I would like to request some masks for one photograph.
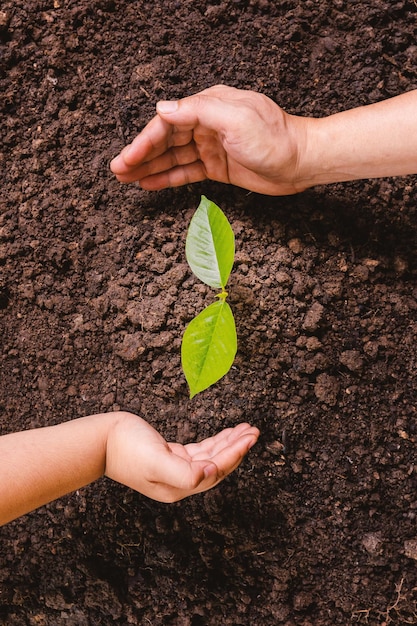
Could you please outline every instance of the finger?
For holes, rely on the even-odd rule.
[[[154,159],[168,150],[173,147],[181,147],[191,143],[193,139],[192,129],[189,130],[175,127],[165,123],[166,128],[162,128],[161,138],[156,131],[161,130],[156,122],[151,128],[147,127],[127,146],[122,151],[124,160],[127,166],[134,166],[141,162],[146,162]],[[163,124],[163,119],[159,121]]]
[[[230,428],[224,429],[213,436],[205,439],[199,442],[184,445],[177,443],[169,443],[169,448],[177,454],[190,460],[209,460],[221,451],[224,447],[229,446],[235,441],[244,435],[253,435],[256,441],[259,435],[259,430],[247,423],[240,423],[239,425]]]
[[[202,162],[198,161],[188,165],[179,167],[140,179],[139,182],[142,188],[149,191],[154,191],[170,187],[177,187],[203,181],[207,178],[205,168]]]
[[[119,165],[117,161],[115,166],[111,165],[113,173],[117,173],[117,177],[120,182],[131,182],[138,181],[142,184],[143,179],[159,174],[163,174],[161,181],[157,186],[176,186],[184,183],[177,180],[186,182],[192,179],[196,183],[196,175],[198,180],[202,180],[207,177],[204,167],[199,158],[198,152],[194,143],[191,143],[185,146],[173,148],[154,158],[152,160],[146,161],[134,167],[128,167],[123,164]],[[188,166],[193,165],[198,162],[198,168],[191,167],[182,172],[182,166]],[[170,171],[179,168],[179,173],[173,173]]]
[[[247,453],[257,441],[258,435],[254,433],[250,433],[248,434],[242,435],[236,440],[221,449],[210,459],[217,466],[217,480],[218,482],[237,468]]]
[[[178,457],[175,463],[176,469],[172,466],[169,471],[167,466],[166,468],[167,472],[160,475],[162,481],[156,482],[152,482],[149,491],[149,495],[154,499],[166,502],[172,502],[180,500],[192,495],[211,489],[223,480],[229,472],[220,471],[214,462],[200,461],[194,461],[190,462],[183,459],[180,459],[189,466],[186,470],[183,466],[178,472]],[[141,492],[146,494],[146,489],[142,489]],[[233,467],[237,467],[238,463]]]
[[[209,458],[205,459],[204,454],[199,452],[193,458],[193,463],[203,462],[207,462],[205,480],[200,484],[195,492],[202,491],[211,488],[217,484],[238,467],[247,453],[257,441],[260,432],[255,428],[250,428],[241,433],[237,438],[227,438],[218,442],[215,454],[211,454]],[[209,470],[211,463],[215,466],[216,470]]]
[[[110,164],[111,169],[116,175],[120,182],[131,182],[138,181],[158,173],[168,171],[178,166],[187,165],[199,160],[198,151],[189,133],[177,133],[173,134],[172,139],[173,148],[161,151],[157,147],[149,153],[146,159],[133,165],[126,164],[126,151],[130,150],[131,146],[127,146]],[[171,176],[169,174],[162,186],[170,186],[170,180]],[[176,186],[174,175],[172,186]],[[181,179],[188,180],[187,174]],[[197,180],[202,180],[200,172]],[[195,179],[195,175],[190,177]]]
[[[220,98],[222,91],[211,90],[207,90],[177,101],[162,101],[157,104],[157,112],[164,121],[178,127],[190,128],[194,128],[200,125],[218,132],[226,131],[231,126],[236,125],[236,108],[232,103]],[[232,89],[233,92],[237,91]]]
[[[226,429],[209,439],[201,442],[201,448],[196,455],[200,458],[190,455],[189,450],[200,444],[189,444],[185,447],[178,444],[164,444],[162,454],[158,455],[158,464],[152,467],[150,473],[153,482],[166,484],[179,489],[190,490],[195,490],[203,480],[207,480],[205,488],[208,488],[220,480],[237,466],[248,451],[256,442],[259,435],[259,429],[243,423],[234,428]],[[213,467],[213,463],[217,469],[216,472]],[[205,472],[206,467],[210,470]]]
[[[162,153],[170,147],[170,136],[172,132],[172,125],[163,120],[160,116],[156,115],[133,141],[132,143],[128,145],[111,161],[110,166],[112,172],[118,176],[124,176],[133,168],[145,160],[157,156]]]
[[[207,475],[211,476],[217,472],[216,467],[209,461],[205,460],[191,461],[188,455],[184,454],[184,451],[175,450],[174,446],[170,446],[162,451],[157,455],[158,462],[149,468],[148,473],[152,478],[148,480],[152,487],[152,495],[155,488],[169,492],[184,493],[181,497],[190,494],[195,493],[199,485],[205,480]],[[210,466],[207,472],[204,471],[207,466]]]
[[[215,435],[200,442],[187,444],[186,447],[187,451],[193,459],[207,458],[211,458],[220,452],[225,447],[229,446],[239,439],[242,435],[252,435],[257,439],[259,435],[259,430],[256,428],[245,422],[246,423],[241,423],[234,427],[225,429],[219,432]]]
[[[176,147],[170,149],[159,156],[143,163],[134,170],[139,180],[149,176],[170,170],[176,167],[191,164],[199,160],[198,152],[194,143],[193,142],[184,146]]]
[[[193,466],[199,463],[207,463],[203,468],[204,475],[199,482],[195,483],[192,493],[198,493],[205,491],[214,487],[218,484],[238,467],[249,450],[256,442],[257,438],[257,434],[251,433],[250,434],[242,435],[228,446],[224,448],[215,456],[211,458],[211,463],[202,460],[192,462]]]

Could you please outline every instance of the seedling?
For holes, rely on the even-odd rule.
[[[235,251],[234,233],[225,215],[215,203],[202,196],[201,201],[190,223],[186,240],[186,259],[193,273],[205,284],[220,291],[217,295],[218,300],[207,307],[188,324],[183,336],[181,350],[182,367],[190,390],[190,398],[212,385],[224,376],[232,366],[237,350],[237,338],[234,318],[230,306],[226,301],[227,295],[226,286],[233,266]]]

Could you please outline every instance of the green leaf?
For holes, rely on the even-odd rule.
[[[224,299],[220,299],[209,306],[190,322],[185,331],[182,342],[181,353],[182,367],[190,389],[191,398],[216,382],[226,374],[232,366],[237,349],[237,340],[235,324],[231,308]]]
[[[235,249],[234,234],[229,222],[220,208],[213,202],[202,196],[201,201],[190,223],[186,240],[186,258],[194,274],[204,283],[214,288],[224,289],[230,276],[234,260]]]

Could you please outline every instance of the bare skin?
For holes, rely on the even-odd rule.
[[[54,426],[18,432],[0,437],[0,526],[38,507],[105,476],[121,483],[153,499],[163,502],[174,502],[214,487],[238,466],[247,452],[256,442],[259,435],[259,430],[244,422],[233,428],[223,430],[214,436],[197,443],[182,445],[178,443],[167,443],[151,425],[141,418],[129,413],[118,412],[89,416]]]
[[[111,166],[119,181],[127,183],[138,181],[145,190],[157,190],[210,179],[239,186],[262,194],[275,195],[293,194],[315,185],[359,179],[412,174],[417,172],[417,90],[374,104],[349,110],[319,119],[290,115],[263,94],[219,85],[177,101],[165,101],[157,103],[157,114],[145,127],[140,134],[113,159]]]

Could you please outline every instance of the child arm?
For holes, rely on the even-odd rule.
[[[259,433],[257,429],[245,424],[222,431],[213,437],[200,442],[186,445],[167,443],[151,425],[138,416],[123,411],[89,416],[53,426],[8,434],[0,437],[0,525],[7,522],[63,495],[80,488],[105,475],[134,489],[151,498],[166,502],[172,502],[213,487],[238,466],[248,449],[255,443]]]

